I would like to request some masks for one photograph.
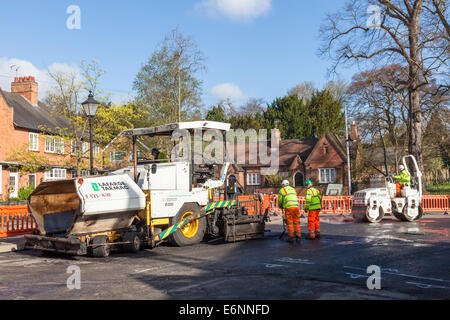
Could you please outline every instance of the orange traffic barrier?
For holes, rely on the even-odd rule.
[[[424,212],[428,212],[432,213],[435,212],[440,213],[447,212],[449,209],[450,199],[450,195],[424,195],[422,199],[422,207],[424,211]]]
[[[3,207],[0,207],[0,238],[28,234],[32,233],[37,230],[37,226],[33,217],[28,211],[27,206],[7,206]]]

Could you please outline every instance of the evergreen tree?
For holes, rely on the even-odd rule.
[[[344,136],[345,130],[345,118],[344,116],[342,102],[336,98],[332,91],[328,89],[320,90],[315,91],[311,99],[311,102],[309,108],[309,117],[314,135],[317,137],[321,137],[326,131]]]

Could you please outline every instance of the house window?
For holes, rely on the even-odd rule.
[[[119,162],[123,161],[124,158],[126,154],[124,153],[126,152],[119,152],[115,151],[117,152],[110,152],[110,161],[113,162]]]
[[[261,175],[258,173],[251,173],[247,174],[247,185],[252,186],[256,186],[260,185]]]
[[[29,186],[32,186],[34,189],[36,186],[36,174],[34,173],[30,173],[29,176]]]
[[[71,173],[71,178],[74,179],[80,177],[86,177],[90,176],[90,171],[88,170],[80,170],[80,175],[77,175],[77,170],[72,170]]]
[[[335,183],[336,181],[336,169],[334,168],[321,168],[323,169],[319,169],[319,171],[320,183],[323,184]]]
[[[57,180],[61,180],[66,179],[67,171],[66,169],[55,168],[45,172],[45,180],[48,181]]]
[[[53,153],[64,154],[64,140],[63,138],[48,136],[46,136],[45,147],[45,152],[49,153]]]
[[[93,154],[95,158],[99,158],[100,152],[100,147],[97,145],[94,146]]]
[[[280,177],[285,178],[289,178],[289,172],[280,172],[279,175]]]
[[[71,155],[73,156],[77,156],[86,157],[89,149],[89,145],[87,142],[77,141],[72,140],[71,143]],[[80,153],[81,151],[81,155]]]
[[[140,159],[144,159],[143,158],[144,155],[142,151],[138,150],[137,153],[138,157],[138,161]],[[134,154],[135,153],[131,152],[130,157],[130,161],[134,161]]]
[[[32,151],[39,151],[39,134],[30,132],[29,135],[29,150]]]

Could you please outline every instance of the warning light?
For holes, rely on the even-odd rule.
[[[81,178],[79,179],[78,180],[78,184],[82,185],[84,182],[85,181]]]

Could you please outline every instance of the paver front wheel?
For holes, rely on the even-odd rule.
[[[108,244],[109,240],[107,236],[105,235],[100,235],[102,236],[97,236],[93,238],[92,245],[92,255],[95,257],[108,257],[110,254],[110,245]]]
[[[206,218],[204,217],[200,219],[195,221],[176,231],[171,237],[171,241],[176,245],[181,247],[185,246],[194,245],[199,243],[203,240],[206,230]],[[181,208],[176,217],[172,219],[172,225],[181,221],[199,212],[202,209],[197,204],[189,203],[191,204],[186,204]]]

